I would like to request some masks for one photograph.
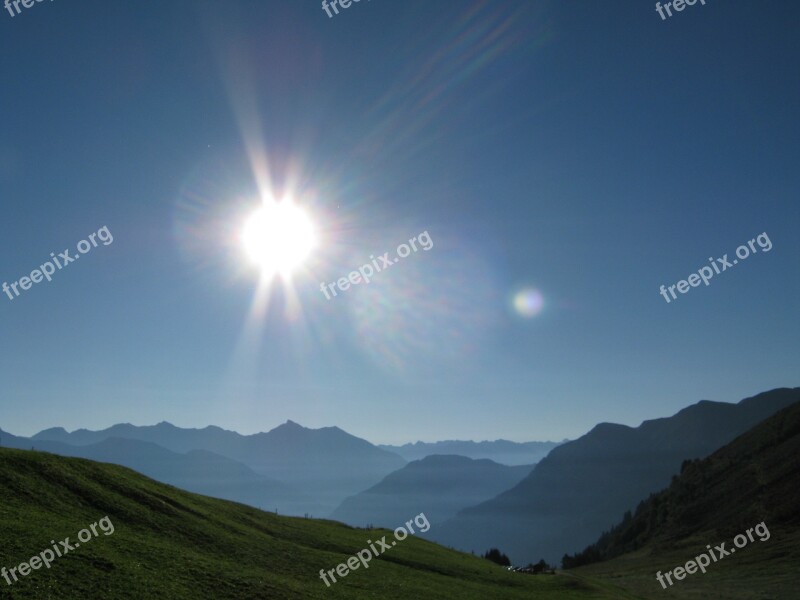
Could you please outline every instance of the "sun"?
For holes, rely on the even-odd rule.
[[[312,222],[307,213],[290,201],[284,201],[280,203],[266,203],[248,218],[242,231],[241,240],[245,251],[251,262],[260,268],[263,274],[270,276],[277,274],[288,277],[299,267],[317,245],[317,236]]]

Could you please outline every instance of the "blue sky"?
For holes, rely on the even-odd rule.
[[[0,16],[0,98],[1,280],[12,283],[105,225],[114,237],[13,300],[0,295],[2,333],[0,427],[23,436],[51,426],[101,428],[120,422],[198,427],[213,424],[247,433],[269,429],[289,419],[311,427],[334,425],[377,443],[448,439],[559,439],[579,436],[601,420],[637,425],[705,398],[732,402],[770,388],[799,385],[798,366],[800,89],[796,2],[705,2],[662,21],[648,2],[425,2],[420,0],[359,2],[330,19],[314,1],[114,2],[56,0]],[[276,198],[290,195],[309,212],[320,233],[320,245],[287,287],[274,281],[268,307],[255,300],[260,275],[246,264],[236,240],[243,215],[256,206],[267,182]],[[435,245],[401,261],[373,280],[326,300],[319,289],[425,230]],[[671,285],[765,231],[773,244],[667,305],[658,286]],[[513,310],[512,297],[521,289],[537,289],[545,300],[541,313],[526,318]]]

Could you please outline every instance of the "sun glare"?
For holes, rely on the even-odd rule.
[[[290,202],[285,201],[281,203],[269,203],[258,209],[247,221],[242,232],[241,239],[246,253],[252,262],[261,268],[262,272],[267,275],[280,274],[285,277],[290,275],[308,256],[318,243],[312,222],[304,211]]]

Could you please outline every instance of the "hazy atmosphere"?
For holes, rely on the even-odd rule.
[[[0,589],[13,585],[14,598],[191,598],[524,598],[572,599],[706,598],[712,590],[735,600],[787,596],[789,564],[800,557],[800,512],[792,486],[800,480],[800,267],[800,52],[797,2],[518,0],[175,0],[164,2],[2,0],[0,30],[3,116],[0,120],[0,325],[1,329],[0,492],[11,501],[0,518]],[[682,580],[706,544],[747,537],[751,569],[737,570],[739,555]],[[45,542],[84,528],[94,540],[39,571],[29,558]],[[390,558],[371,549],[359,572],[347,561],[381,537],[379,527],[395,530]]]

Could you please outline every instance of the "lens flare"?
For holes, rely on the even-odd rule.
[[[516,312],[521,316],[525,318],[531,318],[539,314],[542,310],[544,306],[544,299],[542,295],[538,290],[531,288],[525,288],[515,294],[513,300],[513,305]]]

